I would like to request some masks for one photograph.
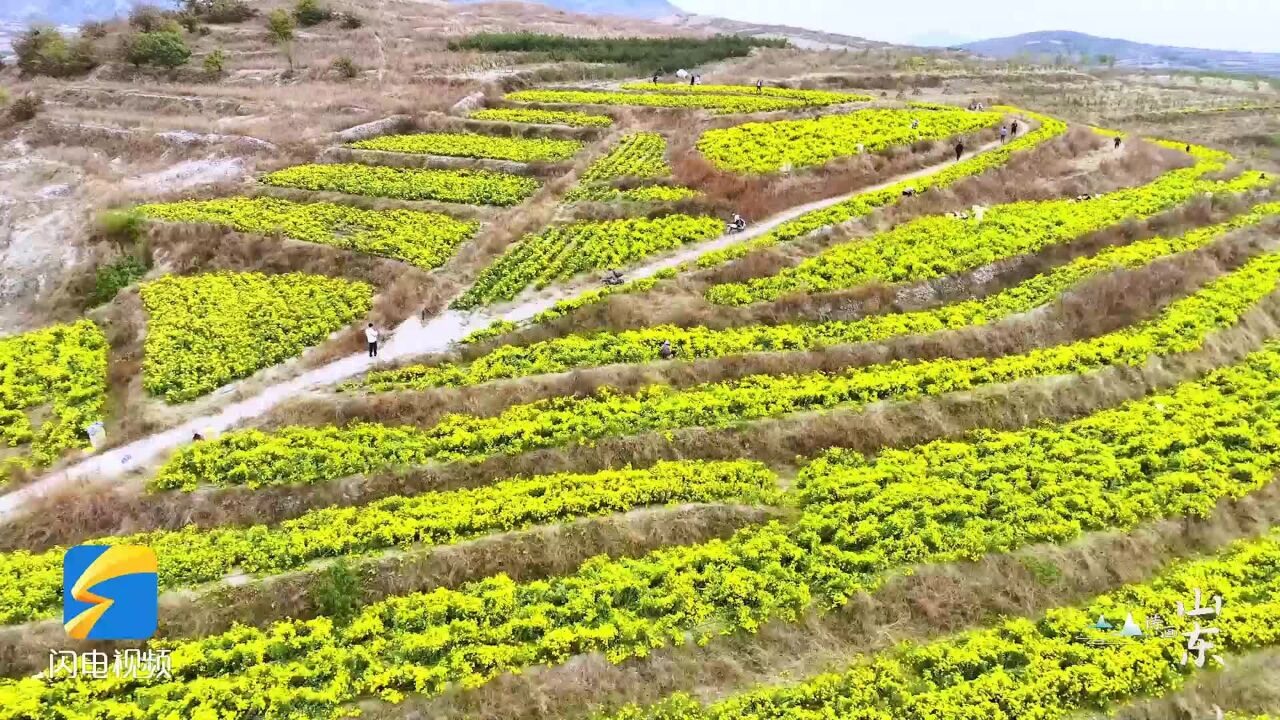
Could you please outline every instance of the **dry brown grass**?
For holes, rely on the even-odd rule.
[[[911,575],[897,575],[875,592],[862,593],[840,609],[824,615],[809,612],[797,623],[771,622],[755,634],[714,638],[705,648],[694,645],[659,650],[642,659],[614,665],[598,654],[579,656],[562,665],[505,675],[475,690],[455,689],[436,699],[413,697],[399,706],[365,703],[366,718],[533,720],[547,717],[578,718],[631,703],[651,704],[674,692],[690,692],[705,702],[767,684],[797,682],[820,673],[840,671],[861,656],[891,650],[899,641],[923,642],[969,628],[988,625],[1009,617],[1036,617],[1051,608],[1078,603],[1119,586],[1148,580],[1173,561],[1220,549],[1233,540],[1259,536],[1280,519],[1280,486],[1274,484],[1237,502],[1222,502],[1207,519],[1173,519],[1146,524],[1129,533],[1097,532],[1067,546],[1039,545],[1009,554],[991,555],[977,562],[916,567]],[[1274,689],[1259,692],[1235,683],[1230,697],[1274,697]],[[1049,580],[1035,568],[1055,568],[1057,579]],[[1139,713],[1132,718],[1188,717]]]
[[[743,506],[689,505],[669,508],[638,510],[620,515],[588,519],[496,535],[454,545],[391,552],[353,562],[350,567],[359,576],[359,607],[388,598],[463,584],[503,573],[519,583],[571,573],[588,558],[602,554],[617,558],[640,556],[656,549],[726,538],[743,527],[783,516],[779,509]],[[284,618],[309,619],[325,614],[318,598],[323,597],[328,583],[327,565],[317,564],[300,571],[242,585],[222,585],[191,592],[165,594],[161,601],[161,624],[156,637],[172,638],[205,636],[227,631],[235,624],[265,627]],[[0,629],[0,677],[24,676],[45,668],[47,647],[68,645],[82,652],[97,648],[110,654],[116,649],[135,647],[136,643],[69,641],[60,622],[50,621]]]

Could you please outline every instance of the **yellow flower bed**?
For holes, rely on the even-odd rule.
[[[194,200],[138,206],[137,210],[147,217],[174,222],[224,224],[240,231],[264,234],[279,233],[294,239],[343,248],[404,261],[424,269],[432,269],[444,263],[462,243],[474,236],[479,226],[478,222],[457,220],[444,214],[397,209],[377,211],[330,203],[300,203],[268,197],[236,197],[201,201]]]
[[[667,146],[665,138],[659,133],[639,132],[626,135],[607,155],[594,162],[582,175],[579,184],[564,196],[565,202],[591,201],[596,202],[622,201],[641,202],[672,202],[697,196],[697,191],[681,186],[647,185],[624,190],[610,185],[611,181],[626,178],[660,178],[670,175],[671,169],[665,158]]]
[[[665,138],[658,132],[638,132],[625,135],[616,147],[603,157],[592,164],[581,176],[581,182],[602,182],[626,177],[637,178],[650,178],[665,177],[671,173],[671,169],[665,158],[667,146]]]
[[[926,191],[931,188],[943,188],[965,178],[975,176],[1004,165],[1014,153],[1030,150],[1065,133],[1067,128],[1066,124],[1054,118],[1009,107],[995,107],[996,111],[1024,116],[1040,123],[1038,128],[1000,147],[962,160],[932,174],[896,183],[886,188],[856,194],[845,200],[825,208],[809,212],[783,224],[763,235],[702,256],[697,261],[697,267],[706,268],[726,263],[758,249],[793,240],[823,228],[829,227],[867,215],[877,209],[894,205],[902,199],[904,190]]]
[[[0,485],[8,474],[6,467],[23,468],[47,465],[57,460],[66,450],[88,446],[86,427],[103,418],[107,379],[107,344],[104,334],[91,320],[82,321],[0,338],[0,448],[18,448],[21,454],[11,454],[8,460],[0,459]],[[45,418],[38,427],[33,425],[28,411]]]
[[[675,214],[654,218],[630,218],[597,222],[580,222],[551,228],[540,233],[525,236],[482,272],[472,287],[452,305],[458,309],[469,309],[501,300],[509,300],[530,285],[542,288],[557,280],[568,278],[580,272],[622,267],[656,253],[718,236],[723,231],[723,224],[719,219]]]
[[[520,204],[541,186],[536,179],[513,174],[476,170],[443,170],[402,168],[345,163],[294,166],[261,177],[262,182],[269,185],[316,191],[328,191],[405,200],[431,200],[469,204],[508,206]]]
[[[823,90],[764,87],[759,90],[753,85],[689,85],[685,83],[628,83],[621,86],[625,90],[672,93],[716,94],[743,95],[792,99],[803,101],[806,105],[823,106],[855,102],[869,102],[873,98],[867,95]]]
[[[574,127],[607,127],[613,124],[613,119],[606,115],[600,115],[571,111],[557,111],[522,108],[489,108],[472,112],[468,117],[472,119],[505,122],[533,124],[564,125]]]
[[[190,276],[169,276],[141,285],[141,296],[149,317],[144,349],[143,384],[147,391],[175,404],[204,395],[227,383],[297,356],[370,310],[373,291],[367,283],[296,273],[273,275],[222,272]]]
[[[734,127],[705,131],[696,146],[716,167],[740,173],[770,173],[785,169],[818,166],[835,159],[925,140],[938,140],[968,133],[997,124],[1004,118],[1000,113],[953,110],[924,112],[895,109],[867,109],[813,119],[744,124]]]
[[[804,108],[808,104],[801,100],[782,98],[733,95],[682,93],[646,93],[564,90],[525,90],[506,94],[505,99],[509,101],[548,104],[630,106],[710,110],[718,114],[728,114],[762,112]]]
[[[470,133],[420,133],[414,134],[381,136],[349,144],[350,148],[358,149],[405,153],[508,160],[518,162],[556,162],[569,159],[583,148],[582,141],[544,138],[500,137]]]

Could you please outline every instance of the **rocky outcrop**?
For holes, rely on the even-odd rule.
[[[412,123],[412,119],[407,115],[400,114],[359,125],[334,133],[333,137],[336,142],[348,143],[388,134],[392,134],[406,130]]]

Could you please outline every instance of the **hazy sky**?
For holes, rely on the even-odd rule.
[[[1037,30],[1070,30],[1149,43],[1204,48],[1280,52],[1280,0],[1023,0],[721,0],[671,0],[686,11],[748,21],[784,24],[902,43],[930,38],[950,42],[1006,36]]]

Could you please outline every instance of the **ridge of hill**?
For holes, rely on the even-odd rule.
[[[1093,61],[1100,56],[1114,57],[1116,66],[1150,69],[1171,69],[1263,74],[1280,76],[1280,53],[1265,53],[1155,45],[1121,39],[1100,37],[1073,31],[1040,31],[961,44],[959,48],[988,57],[1007,59],[1023,56],[1035,60],[1060,56],[1075,58],[1083,56]]]

